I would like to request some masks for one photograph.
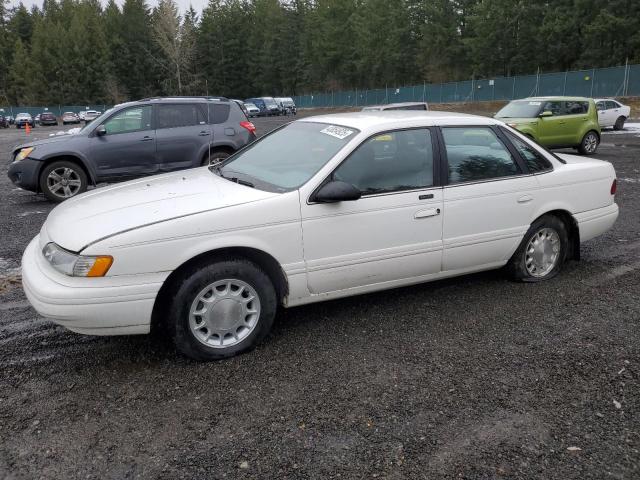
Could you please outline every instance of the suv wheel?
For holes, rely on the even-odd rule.
[[[202,361],[215,360],[233,356],[252,349],[269,333],[274,320],[277,304],[275,288],[267,275],[255,263],[242,259],[230,259],[211,263],[186,273],[178,280],[174,296],[170,300],[169,316],[167,320],[168,329],[178,350],[189,357]]]
[[[624,116],[620,116],[616,121],[613,128],[614,130],[619,131],[624,129],[624,125],[626,120]]]
[[[55,161],[45,167],[41,173],[40,178],[40,189],[47,198],[55,202],[61,202],[87,190],[87,177],[83,169],[73,162],[67,161]]]
[[[227,151],[223,150],[213,150],[208,154],[206,156],[202,163],[202,166],[217,166],[225,160],[232,154]]]
[[[594,131],[590,131],[585,134],[578,148],[579,152],[584,155],[589,155],[594,154],[597,150],[599,143],[599,138],[598,134]]]

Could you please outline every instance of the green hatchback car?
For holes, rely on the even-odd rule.
[[[533,139],[543,146],[550,148],[564,148],[569,147],[576,148],[582,154],[589,155],[595,153],[600,142],[601,133],[595,101],[591,99],[582,97],[533,97],[512,101],[499,111],[495,117]]]

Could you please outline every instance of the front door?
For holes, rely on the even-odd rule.
[[[509,148],[498,131],[486,126],[471,127],[442,127],[442,134],[446,157],[448,182],[444,189],[443,262],[443,271],[468,271],[497,266],[507,261],[523,237],[529,225],[529,221],[536,203],[537,182],[533,175],[526,175],[526,167],[517,158],[515,150]]]
[[[202,154],[204,147],[212,141],[212,134],[211,127],[207,122],[207,114],[201,105],[194,103],[178,104],[168,103],[156,105],[156,124],[158,168],[161,172],[165,172],[198,166],[203,162]]]
[[[551,112],[553,116],[545,116],[540,118],[540,136],[539,140],[541,144],[548,146],[561,146],[571,143],[569,139],[571,136],[571,129],[568,121],[566,107],[566,102],[562,101],[547,101],[543,107],[542,112]]]
[[[363,194],[359,200],[328,204],[301,202],[305,260],[308,273],[308,287],[312,295],[377,284],[392,285],[394,281],[429,276],[440,272],[442,249],[442,191],[434,174],[436,153],[434,135],[429,128],[393,131],[377,135],[365,141],[333,172],[331,179],[347,182],[359,188]]]
[[[120,110],[103,123],[107,134],[100,136],[94,135],[91,139],[90,153],[95,165],[97,174],[100,180],[123,177],[132,177],[152,174],[157,171],[156,158],[156,138],[152,123],[152,105],[141,105]]]

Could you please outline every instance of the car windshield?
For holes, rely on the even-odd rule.
[[[277,105],[274,99],[268,99],[268,98],[264,100],[264,103],[268,106],[277,106]]]
[[[537,117],[544,102],[533,100],[520,100],[518,101],[512,101],[504,107],[496,114],[496,118],[532,118]]]
[[[232,157],[219,168],[214,168],[213,171],[227,179],[267,191],[284,192],[296,189],[304,184],[314,175],[360,131],[354,128],[311,122],[293,122],[264,137]]]

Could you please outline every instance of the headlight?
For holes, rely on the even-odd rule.
[[[43,255],[54,268],[65,275],[80,277],[101,277],[106,274],[113,262],[113,257],[109,256],[81,256],[68,251],[51,242],[46,245],[43,249]]]
[[[35,149],[35,147],[27,147],[21,149],[16,156],[14,160],[19,161],[24,159],[30,155]]]

